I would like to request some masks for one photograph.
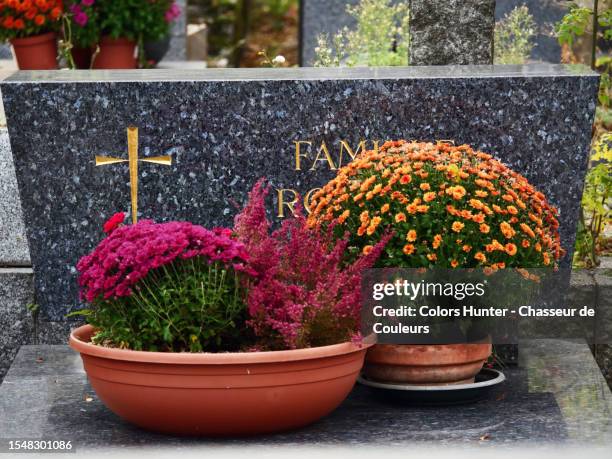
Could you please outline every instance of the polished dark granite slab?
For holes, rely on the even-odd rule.
[[[449,139],[490,152],[527,177],[560,208],[562,243],[569,253],[564,263],[570,261],[591,135],[598,75],[583,67],[551,65],[528,66],[490,66],[324,69],[242,69],[193,72],[142,71],[18,72],[0,82],[36,281],[36,292],[43,319],[57,321],[78,304],[75,266],[78,259],[99,243],[103,221],[116,211],[129,209],[129,189],[127,164],[94,168],[94,155],[126,156],[126,126],[133,125],[140,127],[141,156],[172,155],[173,167],[141,165],[139,209],[143,218],[188,220],[208,226],[230,225],[236,208],[259,177],[268,177],[276,189],[294,189],[304,194],[324,183],[335,174],[323,157],[315,162],[320,143],[327,142],[334,165],[338,164],[342,139],[355,148],[361,140],[412,139],[428,140]],[[294,140],[312,140],[312,149],[303,146],[302,170],[296,170]],[[278,206],[270,202],[271,213]]]
[[[66,346],[23,346],[0,389],[0,439],[19,438],[50,438],[71,440],[78,449],[141,446],[243,446],[267,445],[284,446],[355,445],[414,446],[432,444],[438,446],[510,445],[514,446],[581,445],[612,447],[612,396],[587,346],[581,343],[560,341],[533,341],[522,344],[522,367],[506,369],[507,381],[486,400],[467,405],[421,408],[400,405],[375,398],[365,387],[357,386],[347,400],[331,415],[304,429],[286,433],[246,439],[184,439],[149,433],[125,423],[104,407],[90,388],[82,369],[80,357]]]

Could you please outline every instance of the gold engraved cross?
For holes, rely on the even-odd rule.
[[[95,160],[96,167],[128,162],[130,175],[131,200],[132,214],[132,223],[136,225],[137,221],[138,189],[138,164],[140,161],[144,162],[164,165],[169,166],[172,164],[172,158],[169,156],[162,156],[143,158],[138,158],[138,128],[133,126],[127,127],[128,147],[128,159],[124,159],[106,156],[100,156],[96,155]]]

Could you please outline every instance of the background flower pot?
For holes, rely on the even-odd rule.
[[[184,435],[223,436],[254,435],[297,428],[311,423],[333,411],[346,397],[353,387],[363,363],[368,345],[345,343],[322,347],[287,351],[240,353],[170,353],[144,352],[107,348],[89,343],[94,328],[86,325],[73,331],[70,338],[70,346],[81,354],[86,372],[95,391],[108,408],[123,418],[144,428],[165,433]]]
[[[52,70],[58,68],[57,59],[58,50],[56,33],[50,32],[45,34],[23,38],[16,38],[11,40],[18,65],[20,70]]]
[[[137,65],[135,54],[136,43],[132,41],[124,38],[115,39],[108,37],[103,37],[99,43],[100,51],[96,57],[93,64],[93,69],[135,69]]]
[[[492,346],[488,339],[472,344],[426,345],[407,345],[379,344],[371,348],[367,354],[364,374],[368,379],[379,382],[385,382],[402,383],[414,385],[443,385],[473,383],[476,376],[492,352]]]

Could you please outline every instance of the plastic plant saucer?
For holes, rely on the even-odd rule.
[[[436,405],[448,405],[474,402],[484,398],[506,380],[505,376],[501,371],[483,368],[476,377],[474,383],[442,386],[438,385],[427,386],[376,382],[366,378],[362,375],[358,378],[358,382],[374,391],[379,396],[408,404],[425,406]]]

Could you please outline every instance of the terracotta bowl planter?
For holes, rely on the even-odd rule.
[[[124,38],[114,39],[108,37],[102,37],[99,44],[100,51],[93,61],[93,69],[135,69],[137,66],[137,61],[135,56],[136,42]]]
[[[19,69],[24,70],[53,70],[58,68],[57,59],[58,50],[56,33],[50,32],[45,34],[29,37],[12,39],[11,41]]]
[[[87,324],[71,332],[69,345],[80,353],[92,387],[108,408],[124,419],[146,429],[170,434],[212,436],[241,436],[275,432],[301,427],[313,422],[333,411],[346,397],[354,386],[369,346],[350,343],[314,348],[288,351],[249,353],[171,353],[143,352],[100,347],[89,342],[94,329]]]
[[[415,385],[445,385],[473,383],[476,376],[492,352],[492,346],[489,339],[472,344],[428,345],[407,345],[379,344],[370,349],[367,354],[364,374],[368,379],[379,382],[400,383]]]

